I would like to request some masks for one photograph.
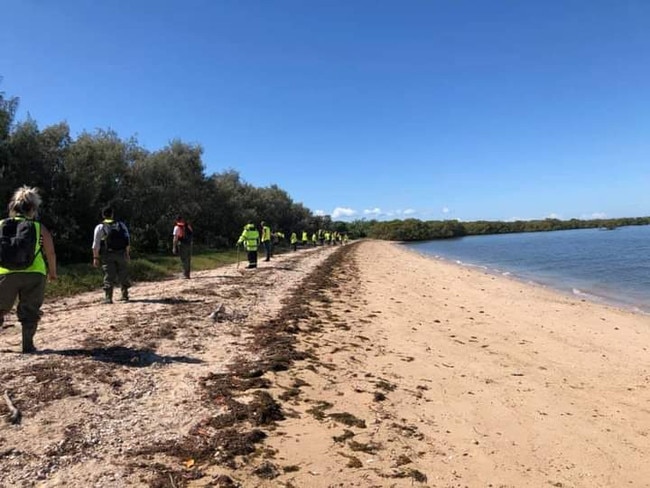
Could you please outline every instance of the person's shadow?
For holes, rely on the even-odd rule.
[[[35,352],[34,355],[58,355],[68,357],[87,357],[97,361],[117,364],[130,367],[146,367],[156,364],[184,363],[195,364],[200,364],[204,362],[203,360],[187,356],[163,356],[150,349],[139,349],[122,346],[113,346],[109,347],[99,347],[88,349],[65,349],[59,350],[45,349]]]
[[[204,300],[196,299],[192,300],[180,298],[150,298],[152,299],[144,298],[139,299],[137,298],[130,298],[128,303],[149,303],[162,304],[175,305],[193,303],[202,303]]]

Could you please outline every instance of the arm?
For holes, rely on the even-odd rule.
[[[178,250],[178,240],[179,242],[178,235],[178,226],[174,226],[173,232],[173,236],[172,249],[173,254],[177,254]]]
[[[130,247],[131,249],[130,242],[130,234],[128,228],[125,223],[122,222],[121,224],[123,227],[125,231],[126,235],[128,239],[128,244],[125,249],[125,257],[127,261],[130,261]]]
[[[93,261],[92,263],[94,267],[98,267],[100,262],[100,254],[101,242],[103,227],[101,224],[95,227],[93,238],[93,243],[92,247],[93,257]]]
[[[52,236],[50,232],[43,226],[41,224],[41,231],[43,251],[47,262],[47,269],[48,267],[47,275],[49,279],[53,281],[57,279],[57,269],[56,256]]]

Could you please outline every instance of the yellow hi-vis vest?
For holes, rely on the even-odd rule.
[[[271,239],[271,231],[270,227],[265,225],[262,230],[262,241],[270,241]]]
[[[258,249],[259,233],[256,229],[247,229],[245,228],[240,237],[237,243],[243,243],[246,251],[255,251]]]
[[[42,251],[42,245],[41,226],[40,222],[34,221],[36,233],[35,259],[30,266],[24,269],[8,269],[0,266],[0,275],[5,275],[15,273],[38,273],[43,275],[47,274],[46,266]],[[23,217],[19,216],[13,218],[16,220],[28,220]]]

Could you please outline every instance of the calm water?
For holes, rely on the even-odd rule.
[[[645,312],[650,312],[650,226],[629,226],[609,231],[594,229],[465,237],[456,239],[429,241],[405,245],[420,253],[450,260],[469,266],[479,266],[492,272],[511,275],[517,278],[541,284],[595,301],[614,303]]]

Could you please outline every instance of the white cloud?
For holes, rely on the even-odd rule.
[[[442,213],[444,214],[448,214],[450,212],[449,208],[445,206],[445,207],[442,208]]]
[[[326,214],[324,210],[315,210],[314,213],[315,216],[325,216]]]
[[[362,212],[366,215],[379,215],[382,213],[380,208],[374,207],[376,208],[370,209],[366,209]]]
[[[581,219],[586,219],[584,220],[593,219],[605,219],[607,218],[607,214],[603,212],[595,212],[591,214],[585,214],[581,216]]]
[[[410,215],[415,213],[416,211],[414,209],[408,208],[409,209],[405,209],[402,213],[405,215]]]
[[[332,218],[335,219],[342,217],[350,217],[356,214],[357,212],[356,210],[349,208],[341,207],[337,207],[333,210],[332,214]]]
[[[553,219],[557,219],[561,220],[562,218],[562,216],[556,213],[552,212],[545,218]]]

